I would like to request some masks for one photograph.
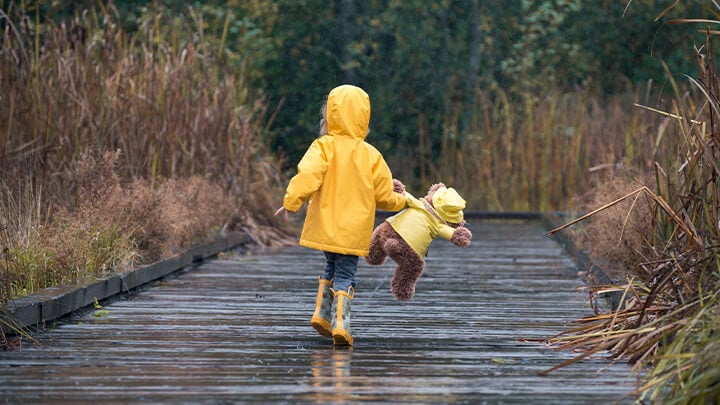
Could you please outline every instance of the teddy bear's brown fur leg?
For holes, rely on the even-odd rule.
[[[415,286],[423,272],[425,263],[419,255],[402,239],[387,239],[384,245],[384,248],[390,258],[397,263],[391,282],[391,290],[398,300],[409,300],[413,297],[415,290]]]
[[[371,265],[383,265],[386,259],[387,254],[383,246],[388,238],[401,238],[394,229],[393,229],[389,223],[383,222],[374,230],[371,239],[368,256],[365,258],[367,263]]]

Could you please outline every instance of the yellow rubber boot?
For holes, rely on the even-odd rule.
[[[353,344],[353,338],[351,332],[350,322],[351,302],[354,296],[354,291],[353,287],[349,287],[348,291],[340,291],[334,292],[334,298],[331,311],[332,313],[332,319],[331,323],[333,340],[335,345],[340,346],[347,346]]]
[[[319,285],[316,300],[316,305],[314,313],[311,319],[311,324],[317,331],[321,335],[327,337],[332,337],[331,320],[332,313],[331,309],[333,302],[332,281],[319,278]]]

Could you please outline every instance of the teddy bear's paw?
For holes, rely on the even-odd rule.
[[[397,286],[393,285],[391,291],[395,297],[399,300],[403,301],[407,301],[411,299],[414,295],[415,289],[414,287],[409,287],[405,286],[402,289],[401,286]]]
[[[414,291],[411,292],[405,291],[401,292],[397,292],[392,294],[400,301],[410,301],[415,293]]]
[[[371,265],[382,265],[384,264],[386,260],[386,256],[382,254],[374,254],[371,252],[365,259],[366,262]]]
[[[411,300],[414,294],[415,293],[407,292],[402,292],[404,293],[397,292],[399,293],[394,293],[394,295],[398,300],[403,301],[407,301]]]
[[[461,247],[467,247],[470,243],[472,238],[472,234],[468,228],[462,227],[458,227],[453,233],[451,238],[451,242],[455,245]]]

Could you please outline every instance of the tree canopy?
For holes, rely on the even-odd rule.
[[[416,144],[420,132],[426,133],[432,147],[448,129],[448,120],[461,122],[454,135],[463,138],[474,113],[476,92],[500,89],[509,95],[587,89],[599,95],[629,92],[642,83],[664,80],[663,61],[673,73],[691,73],[696,65],[691,46],[702,46],[705,38],[694,26],[665,26],[669,19],[691,15],[696,17],[712,13],[704,2],[682,2],[669,14],[656,19],[670,2],[666,0],[631,1],[529,0],[339,0],[261,0],[243,1],[115,0],[102,5],[115,12],[119,21],[130,31],[146,24],[185,24],[198,28],[218,46],[217,62],[247,72],[246,77],[276,113],[268,126],[268,142],[294,163],[317,131],[320,107],[329,89],[346,81],[363,87],[370,95],[373,108],[371,127],[375,135],[369,139],[383,150],[399,150]],[[50,21],[74,18],[94,2],[56,1],[39,2],[38,19]],[[193,41],[194,30],[188,30],[188,41]],[[4,10],[15,2],[2,2]]]

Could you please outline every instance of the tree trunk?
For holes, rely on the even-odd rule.
[[[470,31],[471,35],[469,47],[469,58],[468,69],[466,77],[466,101],[462,124],[462,130],[459,136],[464,137],[470,132],[471,128],[472,118],[475,112],[475,92],[478,74],[480,67],[480,54],[481,50],[480,45],[481,38],[480,25],[480,21],[481,17],[480,13],[479,0],[471,0],[472,3],[470,21]]]

